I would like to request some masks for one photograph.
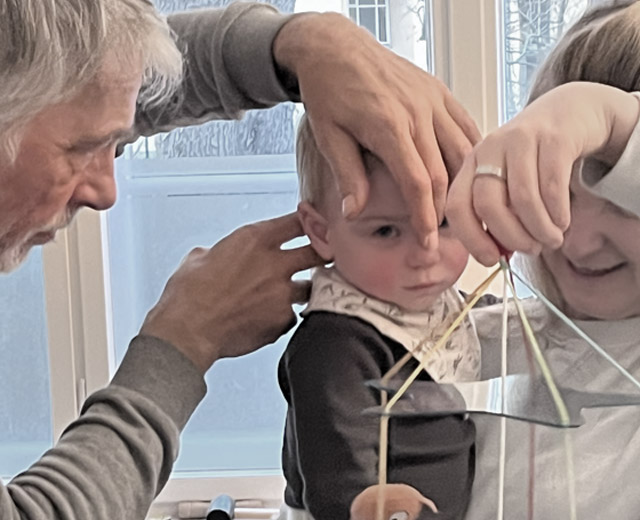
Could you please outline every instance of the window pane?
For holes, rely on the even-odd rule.
[[[164,171],[133,175],[123,183],[127,166],[135,169],[140,161],[131,160],[127,165],[119,164],[121,195],[120,202],[109,215],[109,236],[112,275],[113,311],[116,345],[121,349],[135,333],[146,312],[156,301],[168,277],[191,248],[215,243],[241,224],[282,214],[294,210],[297,198],[294,164],[292,155],[275,156],[271,173],[262,172],[270,158],[263,156],[246,157],[236,161],[227,159],[209,160],[169,159],[163,162]],[[287,340],[280,340],[277,345],[241,359],[218,362],[207,376],[209,394],[189,423],[183,437],[183,444],[176,471],[278,470],[285,405],[275,379],[277,363]],[[209,172],[203,175],[197,165],[208,164]],[[152,169],[159,161],[149,161],[148,168]],[[168,169],[182,175],[164,175]],[[118,359],[125,351],[118,350]]]
[[[360,26],[366,28],[370,32],[377,38],[380,39],[379,36],[381,36],[377,33],[375,9],[369,8],[360,8],[359,12],[360,18]]]
[[[511,118],[524,108],[537,69],[560,37],[584,12],[586,8],[602,2],[604,0],[503,0],[502,21],[504,39],[502,53],[503,87],[502,118],[503,122]]]
[[[378,7],[378,12],[379,36],[378,38],[380,42],[387,42],[388,40],[386,28],[386,7]]]
[[[44,297],[44,290],[41,249],[36,248],[25,263],[17,272],[0,276],[0,310],[2,318],[0,322],[0,425],[0,476],[8,478],[25,469],[52,445],[52,430],[48,352]]]

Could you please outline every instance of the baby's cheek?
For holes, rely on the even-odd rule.
[[[443,256],[450,273],[453,282],[458,279],[464,270],[469,260],[469,253],[458,240],[449,240],[446,246],[447,254]]]
[[[396,284],[395,282],[397,274],[396,270],[391,266],[385,263],[373,263],[366,266],[362,272],[362,289],[380,298],[387,299],[390,297]]]

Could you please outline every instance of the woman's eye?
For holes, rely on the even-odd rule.
[[[374,235],[379,237],[386,238],[394,237],[399,235],[399,230],[395,226],[387,225],[386,226],[382,226],[378,228],[374,231]]]

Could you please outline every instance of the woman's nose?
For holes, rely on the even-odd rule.
[[[606,240],[606,234],[602,232],[603,220],[604,216],[593,208],[585,208],[576,205],[572,210],[571,223],[564,235],[564,240],[562,248],[563,252],[569,257],[575,259],[586,257],[602,248]]]

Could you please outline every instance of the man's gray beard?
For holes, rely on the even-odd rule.
[[[4,251],[0,252],[0,273],[10,273],[19,267],[26,259],[31,248],[27,247],[23,244],[18,244]]]
[[[29,244],[29,240],[38,233],[43,232],[56,231],[68,227],[77,212],[77,208],[72,209],[67,207],[52,218],[44,225],[34,230],[17,243],[10,246],[3,251],[0,243],[0,273],[10,273],[22,264],[26,259],[33,245]]]

